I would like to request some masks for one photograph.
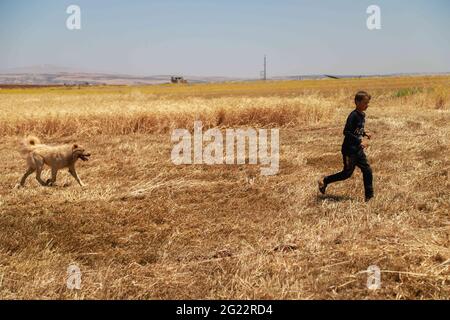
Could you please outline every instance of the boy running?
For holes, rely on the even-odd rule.
[[[323,180],[319,181],[319,191],[324,195],[328,184],[333,183],[333,182],[345,180],[351,177],[356,165],[362,171],[365,191],[365,201],[369,201],[373,196],[373,182],[372,171],[365,154],[364,150],[368,145],[361,140],[365,136],[370,139],[372,135],[364,130],[365,120],[365,115],[364,111],[367,110],[371,97],[366,91],[359,91],[355,96],[355,100],[356,108],[350,114],[347,119],[343,133],[345,137],[341,149],[344,167],[342,171],[332,175],[324,177]]]

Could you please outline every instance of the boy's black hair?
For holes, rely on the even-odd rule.
[[[355,103],[357,103],[361,101],[366,97],[370,100],[371,99],[371,95],[369,94],[365,91],[358,91],[355,96]]]

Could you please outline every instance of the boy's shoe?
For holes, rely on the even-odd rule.
[[[318,182],[319,191],[323,194],[325,194],[326,189],[327,185],[326,183],[325,185],[324,179],[320,180]]]
[[[369,202],[370,200],[371,199],[375,196],[371,195],[370,196],[366,196],[365,198],[365,202]]]

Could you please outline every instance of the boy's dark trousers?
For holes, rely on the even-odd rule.
[[[324,178],[324,183],[327,184],[333,183],[333,182],[345,180],[351,177],[354,171],[355,166],[359,167],[363,175],[364,186],[365,190],[365,198],[368,199],[373,197],[373,180],[372,171],[365,154],[362,149],[356,153],[350,154],[346,154],[342,153],[344,166],[343,170],[341,172],[328,176]]]

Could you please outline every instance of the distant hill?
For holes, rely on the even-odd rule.
[[[110,73],[94,72],[72,68],[63,67],[51,65],[39,65],[30,67],[14,68],[4,70],[0,70],[0,84],[23,85],[74,85],[85,84],[98,85],[102,84],[111,85],[141,85],[169,83],[172,75],[162,75],[142,76]],[[387,76],[424,75],[423,73],[413,73],[409,74],[373,75],[308,75],[274,76],[267,80],[295,80],[322,79],[330,77],[345,78]],[[251,81],[260,80],[257,78],[247,78],[212,76],[187,76],[183,77],[190,83],[203,83],[233,81]],[[449,73],[441,73],[442,75]]]
[[[56,72],[58,73],[0,73],[0,84],[14,84],[37,85],[68,85],[87,84],[97,85],[101,84],[118,85],[133,85],[154,84],[169,83],[171,75],[143,76],[145,77],[136,76],[115,74],[93,73]],[[220,77],[185,77],[190,83],[209,82],[218,82],[238,80],[239,79]]]
[[[118,85],[131,85],[154,84],[169,83],[172,75],[159,75],[143,76],[122,74],[98,72],[45,64],[18,68],[12,68],[4,70],[0,70],[0,84],[31,85],[73,85],[89,83],[95,85],[101,84]],[[246,80],[242,78],[218,77],[184,76],[190,83],[215,82]]]
[[[114,74],[90,73],[56,72],[58,73],[0,73],[0,84],[47,85],[70,85],[85,84],[98,85],[102,84],[113,85],[135,85],[156,84],[169,83],[172,75],[138,76]],[[184,78],[190,83],[217,82],[230,81],[245,80],[245,79],[218,77],[193,77],[188,76]]]

